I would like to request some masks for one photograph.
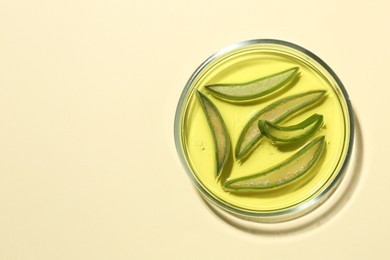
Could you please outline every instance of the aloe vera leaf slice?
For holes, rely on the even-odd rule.
[[[254,80],[249,82],[237,84],[215,84],[206,86],[205,88],[212,93],[220,97],[228,99],[237,100],[249,100],[257,98],[268,94],[286,85],[297,77],[299,73],[299,67],[295,67],[287,70],[270,75],[260,78]]]
[[[313,115],[299,123],[294,125],[284,126],[267,121],[259,120],[258,125],[261,133],[270,139],[275,142],[296,142],[301,141],[308,138],[312,135],[319,130],[323,123],[323,116],[318,114],[313,114]]]
[[[225,183],[224,188],[225,190],[237,192],[254,191],[275,188],[289,183],[306,173],[313,167],[318,160],[325,146],[325,139],[323,135],[306,144],[305,146],[293,155],[284,161],[262,172],[258,173],[252,175],[230,180]]]
[[[194,90],[200,102],[202,108],[205,114],[210,128],[212,133],[215,146],[215,150],[216,160],[217,167],[216,176],[219,176],[222,171],[225,164],[227,160],[230,150],[230,145],[231,147],[229,136],[225,124],[221,115],[216,106],[212,102],[212,101],[203,94],[197,90]]]
[[[324,90],[314,90],[286,97],[271,104],[258,112],[251,118],[242,131],[236,145],[235,154],[236,159],[240,159],[249,153],[249,152],[262,137],[262,135],[258,126],[258,120],[266,120],[275,123],[277,123],[281,121],[294,113],[299,111],[318,101],[325,95],[326,91]]]

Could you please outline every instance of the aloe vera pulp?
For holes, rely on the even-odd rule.
[[[312,169],[314,174],[309,178],[303,178],[284,188],[257,196],[243,196],[231,193],[225,191],[220,183],[216,182],[214,176],[210,174],[210,169],[215,169],[214,145],[213,136],[195,95],[189,96],[184,112],[182,128],[183,138],[183,145],[187,159],[194,176],[201,186],[215,198],[228,205],[250,211],[270,211],[299,204],[309,197],[314,195],[331,177],[333,173],[339,166],[339,159],[345,152],[345,139],[348,134],[345,115],[346,105],[343,101],[339,92],[335,91],[329,76],[324,72],[320,73],[304,61],[277,51],[262,51],[243,53],[236,57],[232,55],[206,72],[193,86],[200,91],[208,93],[203,87],[211,82],[246,82],[252,78],[254,74],[258,75],[258,71],[262,71],[264,76],[296,66],[300,68],[300,79],[297,85],[282,91],[275,97],[264,97],[257,102],[238,106],[210,95],[210,99],[218,108],[223,118],[230,135],[233,151],[243,128],[254,114],[276,100],[315,89],[321,89],[327,91],[327,98],[316,106],[297,114],[283,122],[289,125],[297,124],[315,112],[324,116],[324,126],[313,138],[320,135],[324,135],[327,141],[326,148],[319,166]],[[256,149],[242,163],[231,158],[227,165],[231,168],[229,178],[234,179],[267,169],[292,155],[295,151],[286,147],[280,148],[264,138]]]

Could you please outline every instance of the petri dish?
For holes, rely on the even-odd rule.
[[[194,185],[206,200],[225,212],[241,218],[267,223],[276,223],[295,219],[311,212],[329,198],[344,177],[353,147],[354,131],[353,112],[347,92],[341,81],[329,66],[313,53],[295,44],[280,40],[262,39],[242,42],[222,49],[202,63],[195,71],[185,86],[177,106],[174,131],[177,151],[185,171]],[[276,140],[262,128],[258,127],[258,120],[272,124],[283,129],[299,129],[295,131],[281,131],[288,138],[284,141]],[[306,135],[301,123],[314,115],[321,115],[322,124],[312,132]],[[265,87],[269,89],[260,95],[252,95],[242,98],[248,89],[241,86],[260,81],[264,81],[251,91],[258,91]],[[240,85],[230,97],[213,91],[210,86],[230,87]],[[276,75],[294,69],[298,72],[284,82],[279,84]],[[253,139],[249,134],[245,134],[250,123],[262,137]],[[323,93],[310,103],[302,97],[312,93]],[[305,137],[297,141],[289,136],[299,133]],[[245,143],[248,148],[244,154],[240,154]],[[271,116],[263,118],[264,111],[268,111]],[[225,131],[221,130],[221,125],[225,125]],[[272,89],[272,84],[279,86]],[[277,109],[270,109],[279,104]],[[221,149],[221,139],[224,144]]]

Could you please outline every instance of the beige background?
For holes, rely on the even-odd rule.
[[[215,1],[209,0],[187,1],[86,1],[30,1],[0,0],[0,259],[94,259],[383,259],[389,258],[390,180],[388,161],[390,104],[389,99],[390,21],[388,1],[321,1]],[[174,147],[173,122],[176,105],[187,79],[202,61],[221,48],[236,42],[256,38],[277,38],[297,43],[316,53],[334,69],[348,89],[361,129],[362,137],[358,178],[343,207],[330,217],[315,223],[312,228],[290,233],[276,233],[248,232],[225,222],[207,207],[195,191],[180,164]]]

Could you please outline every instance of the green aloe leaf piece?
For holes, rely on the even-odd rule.
[[[212,93],[218,96],[226,99],[239,100],[249,100],[257,98],[268,94],[279,89],[295,79],[299,73],[299,67],[295,67],[287,70],[270,75],[248,82],[244,83],[226,84],[215,84],[206,86],[205,88]]]
[[[227,160],[230,150],[230,145],[231,147],[229,136],[225,124],[221,115],[216,106],[212,102],[212,101],[203,94],[197,90],[194,90],[200,102],[202,108],[205,114],[210,128],[212,133],[215,146],[215,150],[216,160],[217,167],[216,176],[219,176],[222,171],[225,164]]]
[[[298,124],[286,126],[281,126],[278,124],[267,121],[259,120],[258,125],[261,133],[270,139],[275,142],[296,142],[304,140],[310,137],[319,130],[323,123],[323,116],[318,114],[314,114]]]
[[[236,192],[256,191],[274,188],[287,184],[298,178],[309,171],[315,164],[318,160],[322,152],[325,145],[325,139],[323,135],[311,141],[300,150],[284,161],[265,171],[251,175],[227,181],[224,186],[225,190]]]
[[[286,97],[271,104],[266,107],[258,112],[251,118],[242,131],[238,140],[235,151],[235,155],[237,159],[240,159],[249,153],[249,152],[257,143],[263,136],[258,126],[258,120],[265,120],[270,122],[277,123],[283,120],[289,116],[301,110],[318,101],[325,95],[326,91],[324,90],[314,90]]]

